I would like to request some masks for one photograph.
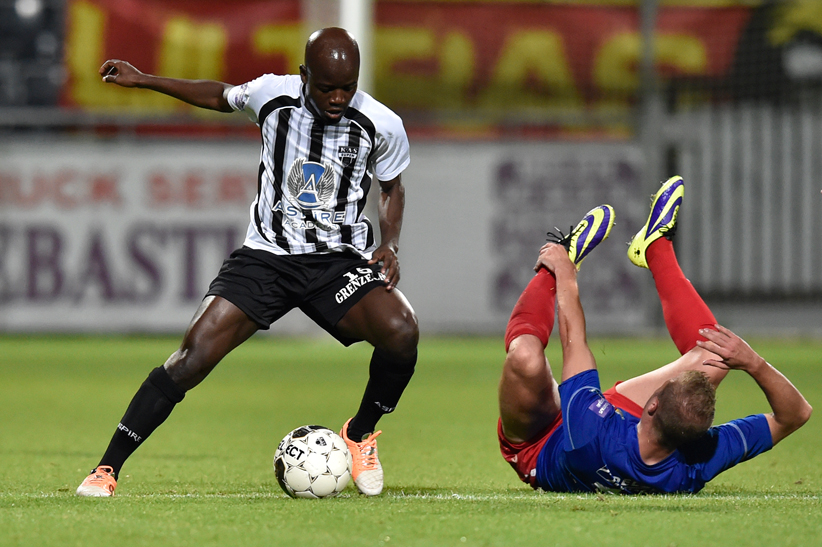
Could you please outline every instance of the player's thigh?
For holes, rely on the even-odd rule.
[[[367,341],[376,347],[403,352],[415,352],[419,337],[418,321],[415,312],[402,292],[395,288],[389,291],[382,285],[371,290],[349,309],[335,327],[343,336]]]
[[[499,406],[504,434],[508,440],[515,443],[530,440],[535,435],[549,426],[560,412],[560,402],[557,383],[553,376],[548,362],[544,355],[544,349],[540,340],[532,335],[522,335],[513,340],[509,346],[499,386]]]
[[[716,388],[727,373],[727,370],[702,364],[706,359],[717,357],[712,353],[697,346],[675,361],[650,372],[625,381],[616,386],[617,392],[630,399],[643,408],[651,395],[665,383],[682,373],[691,370],[695,370],[705,373]]]

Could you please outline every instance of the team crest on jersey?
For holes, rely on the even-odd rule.
[[[329,209],[331,201],[335,192],[335,174],[332,166],[327,163],[323,164],[299,158],[292,165],[287,178],[287,188],[294,202],[303,210]]]
[[[589,405],[588,409],[592,411],[596,414],[601,418],[605,418],[609,416],[614,412],[614,408],[607,400],[603,398],[599,398]]]
[[[338,151],[338,156],[340,160],[345,166],[349,166],[353,165],[358,155],[359,149],[358,147],[346,146],[339,146]]]

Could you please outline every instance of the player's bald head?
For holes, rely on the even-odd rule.
[[[307,99],[307,107],[318,117],[326,123],[338,123],[356,94],[360,60],[359,49],[355,39],[344,29],[332,27],[316,31],[308,39],[305,52],[305,64],[300,66],[300,76],[303,83]]]
[[[351,34],[342,28],[330,27],[315,31],[308,39],[305,50],[305,65],[311,72],[329,75],[342,72],[358,74],[360,62],[360,56],[358,44]]]

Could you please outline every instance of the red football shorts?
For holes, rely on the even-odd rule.
[[[512,443],[505,438],[502,429],[501,419],[498,420],[497,434],[500,445],[500,450],[504,459],[512,466],[521,480],[536,489],[536,475],[537,459],[544,445],[562,423],[562,416],[560,412],[551,424],[531,440],[519,443]],[[633,401],[617,392],[615,387],[622,382],[617,382],[613,387],[603,393],[604,398],[617,408],[621,409],[638,418],[641,416],[643,409]]]

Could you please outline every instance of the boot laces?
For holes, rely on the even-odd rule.
[[[376,437],[380,435],[383,431],[374,432],[361,442],[355,443],[358,449],[359,454],[357,456],[363,470],[374,469],[378,467],[378,457]]]

